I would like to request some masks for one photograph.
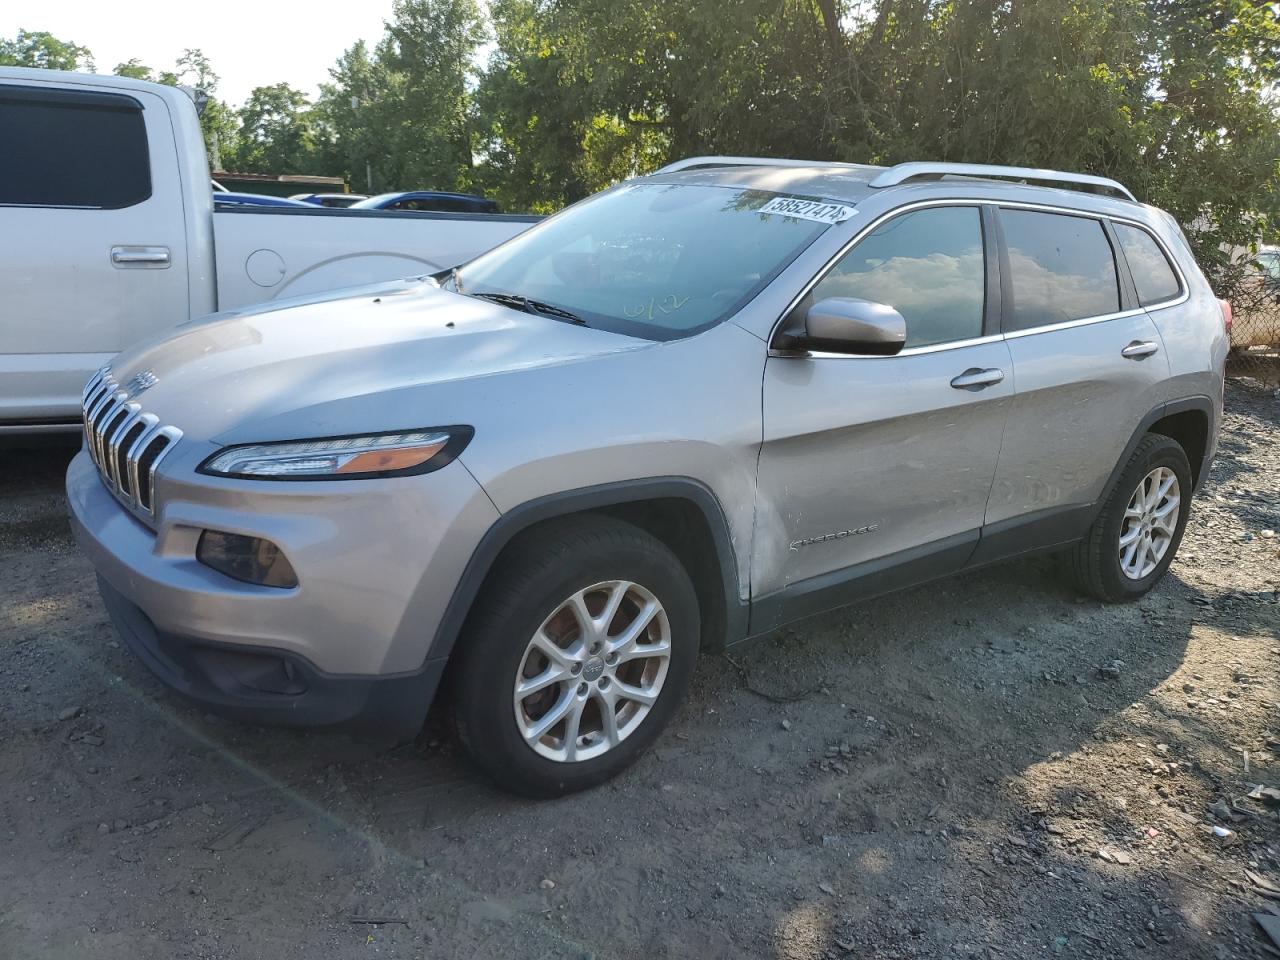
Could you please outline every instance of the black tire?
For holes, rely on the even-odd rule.
[[[1074,579],[1081,590],[1102,601],[1113,602],[1137,599],[1149,592],[1165,573],[1174,558],[1183,535],[1190,508],[1192,485],[1189,463],[1185,451],[1175,440],[1159,434],[1148,434],[1138,443],[1113,487],[1108,493],[1103,508],[1084,539],[1068,553],[1067,562]],[[1179,489],[1178,517],[1167,550],[1151,572],[1140,579],[1131,579],[1122,572],[1119,545],[1125,510],[1140,482],[1157,467],[1167,467],[1176,475]]]
[[[678,558],[664,544],[636,526],[607,516],[593,514],[540,526],[523,534],[504,551],[476,602],[454,655],[459,658],[451,687],[458,737],[476,763],[501,787],[526,796],[553,797],[592,787],[617,775],[654,742],[684,698],[697,660],[700,631],[699,607],[692,582]],[[525,740],[516,724],[513,687],[531,638],[558,606],[579,590],[609,580],[625,580],[641,585],[662,603],[670,629],[670,656],[666,675],[656,701],[629,736],[598,757],[574,762],[544,758]]]

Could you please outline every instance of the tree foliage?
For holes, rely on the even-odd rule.
[[[785,156],[884,164],[916,159],[986,162],[1076,170],[1114,176],[1188,226],[1202,263],[1215,266],[1223,246],[1246,247],[1280,239],[1280,25],[1276,3],[1253,0],[741,0],[699,5],[684,0],[488,0],[486,21],[475,0],[396,0],[383,37],[371,47],[359,41],[340,57],[314,106],[286,83],[259,87],[236,113],[214,97],[204,119],[206,139],[225,161],[250,171],[344,174],[357,189],[431,188],[484,190],[510,209],[551,210],[677,157],[706,153]],[[47,35],[24,33],[0,43],[0,61],[91,68],[90,51]],[[136,60],[117,66],[117,73],[216,89],[217,75],[194,49],[159,76]]]
[[[19,29],[15,39],[0,38],[0,66],[12,66],[74,71],[92,71],[96,69],[90,49],[71,42],[59,39],[47,32],[33,32]]]

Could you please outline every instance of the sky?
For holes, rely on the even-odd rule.
[[[132,0],[125,4],[96,0],[5,0],[0,3],[0,37],[12,37],[21,29],[48,32],[91,49],[99,73],[109,73],[116,64],[136,57],[154,70],[170,69],[186,47],[201,48],[220,78],[217,96],[237,107],[254,87],[285,81],[314,98],[320,84],[329,80],[328,70],[343,51],[361,38],[372,46],[382,35],[383,23],[390,15],[393,0],[362,0],[358,3],[306,4],[276,0],[224,0],[210,5]]]

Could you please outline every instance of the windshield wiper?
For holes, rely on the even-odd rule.
[[[557,319],[583,326],[589,325],[583,318],[563,308],[541,301],[532,299],[516,294],[497,292],[478,292],[466,294],[473,297],[490,301],[535,315]]]

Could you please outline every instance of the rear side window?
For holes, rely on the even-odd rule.
[[[880,225],[854,246],[813,289],[800,306],[802,310],[820,300],[831,297],[855,298],[890,305],[906,320],[906,348],[916,347],[981,337],[985,295],[985,263],[980,210],[976,207],[932,207],[899,215]]]
[[[1118,312],[1120,305],[1118,276],[1111,246],[1101,222],[1091,218],[1014,209],[1000,209],[1000,216],[1008,252],[1012,299],[1012,319],[1006,318],[1005,330],[1012,331],[1060,323]]]
[[[0,205],[45,206],[115,209],[140,203],[151,195],[148,147],[141,105],[131,97],[113,94],[72,92],[0,85]]]
[[[1139,302],[1145,306],[1176,298],[1181,292],[1180,282],[1173,268],[1155,238],[1142,228],[1120,223],[1112,223],[1135,286]]]

